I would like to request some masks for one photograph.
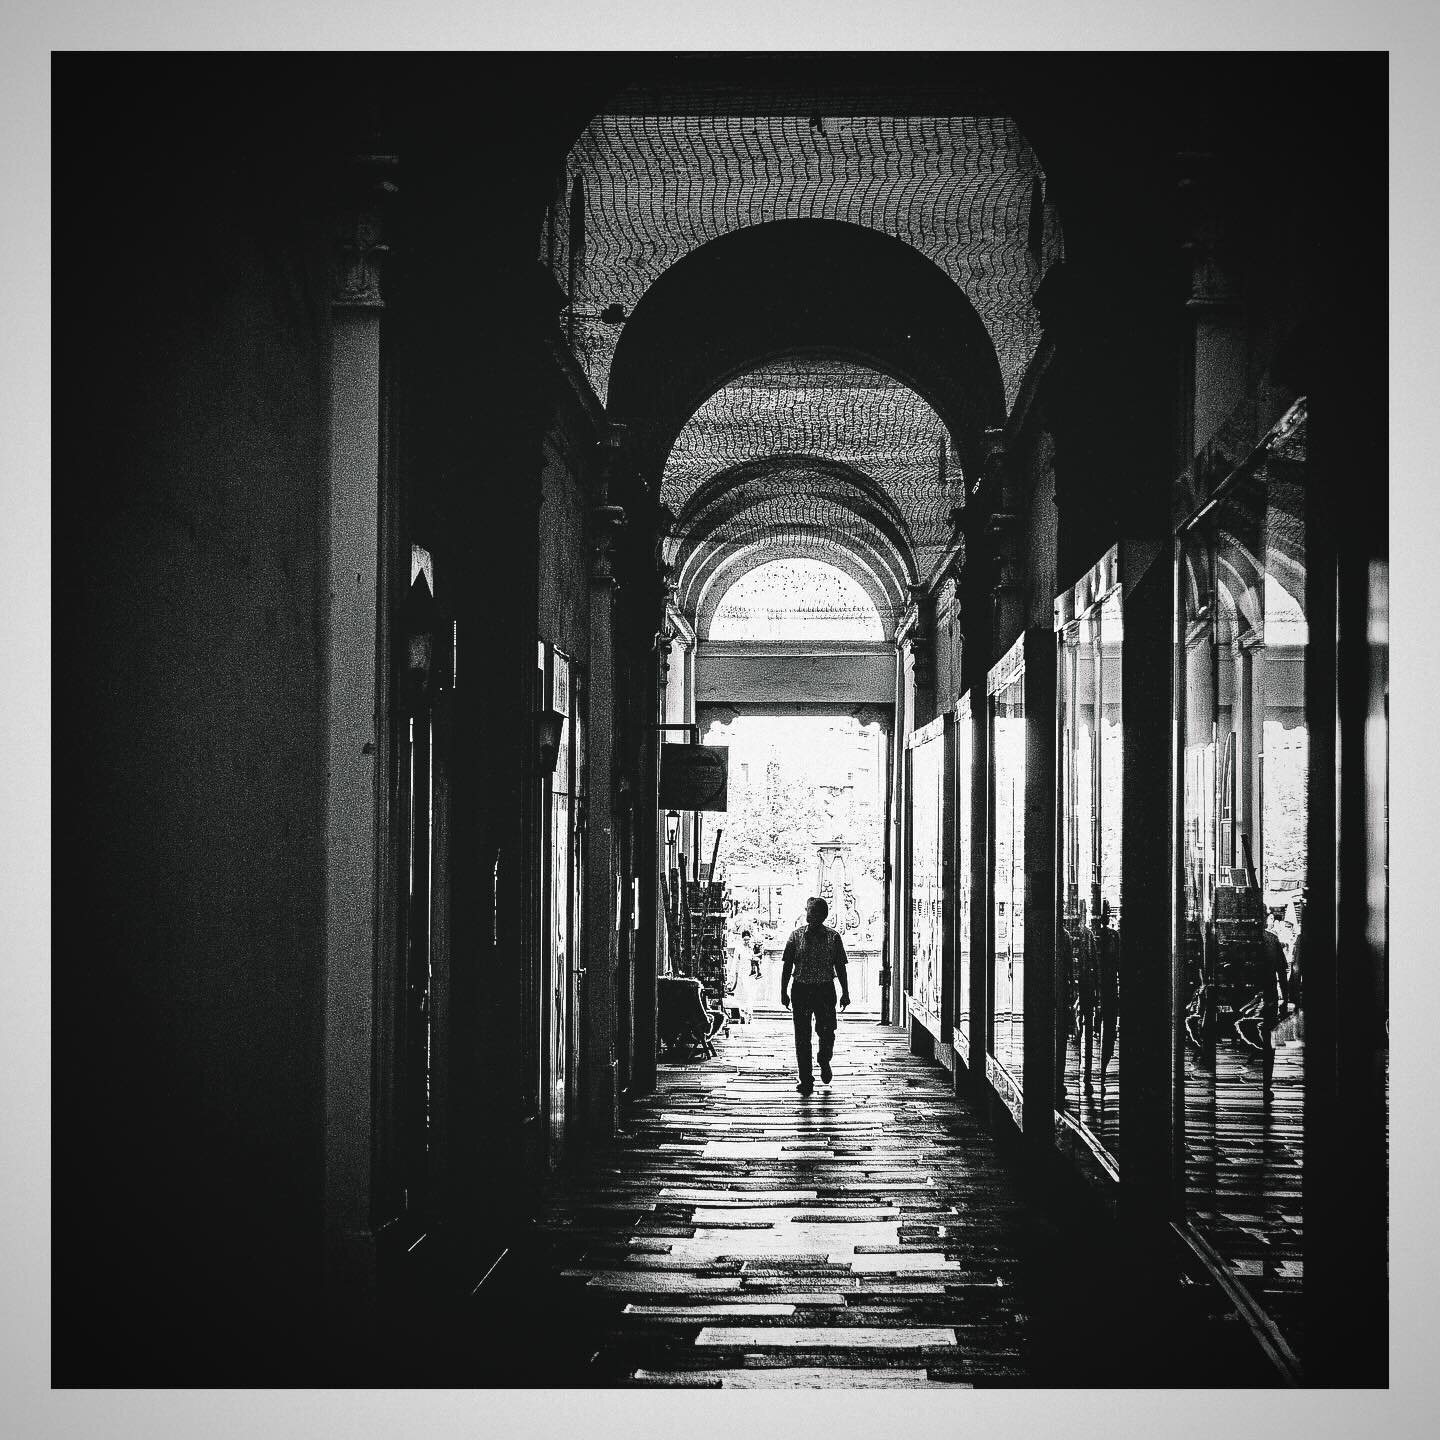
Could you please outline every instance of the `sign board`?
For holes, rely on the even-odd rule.
[[[703,810],[726,811],[728,807],[728,746],[666,744],[660,750],[659,809],[664,810]]]

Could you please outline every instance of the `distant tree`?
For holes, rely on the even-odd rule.
[[[858,805],[852,786],[816,784],[814,776],[784,765],[773,747],[760,779],[732,787],[723,843],[727,868],[793,873],[800,881],[814,869],[816,840],[844,840],[856,845],[862,872],[878,880],[881,867],[880,826],[871,806]]]

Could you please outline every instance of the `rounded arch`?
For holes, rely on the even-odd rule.
[[[875,482],[842,463],[811,456],[779,456],[730,468],[701,487],[675,521],[667,555],[676,573],[676,604],[705,628],[722,594],[740,575],[771,559],[803,557],[822,558],[859,582],[874,602],[884,624],[890,625],[903,607],[916,575],[910,532],[894,501]]]
[[[885,621],[874,596],[847,570],[830,558],[807,554],[782,557],[768,556],[740,568],[702,609],[704,627],[696,630],[702,640],[725,638],[742,640],[756,638],[813,639],[822,643],[859,639],[873,641],[886,639]],[[727,614],[731,606],[778,605],[782,625],[788,620],[803,626],[823,610],[832,628],[829,634],[780,634],[768,637],[739,634],[724,637],[718,632],[737,623],[736,615]],[[833,629],[835,624],[853,630],[857,624],[866,633],[842,635]],[[804,597],[797,604],[791,597],[797,590]]]
[[[776,457],[830,457],[873,483],[873,493],[890,496],[916,547],[948,543],[951,511],[961,498],[964,478],[955,447],[943,420],[923,398],[900,382],[866,366],[805,355],[771,362],[730,379],[688,418],[666,456],[659,499],[673,511],[683,511],[706,483],[727,470],[740,473],[742,467],[773,463]]]
[[[794,534],[783,543],[757,542],[714,552],[694,576],[693,618],[698,638],[708,640],[714,617],[731,588],[751,572],[774,561],[801,559],[817,560],[836,569],[859,584],[876,609],[883,633],[892,633],[905,600],[896,594],[877,557],[858,548],[840,547],[832,535],[818,529],[811,532]]]
[[[785,220],[732,232],[701,246],[667,271],[646,293],[624,329],[610,374],[609,418],[628,427],[635,443],[634,459],[647,479],[657,482],[671,445],[690,415],[729,380],[778,358],[794,355],[830,356],[859,363],[901,382],[925,399],[945,421],[967,472],[978,466],[984,430],[1004,423],[1005,407],[1002,374],[988,332],[963,292],[944,272],[904,242],[861,226],[829,220]]]

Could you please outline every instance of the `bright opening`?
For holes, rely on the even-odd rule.
[[[741,716],[729,723],[711,725],[703,741],[730,747],[729,802],[717,864],[728,902],[731,948],[738,958],[740,931],[750,928],[752,948],[740,969],[736,1003],[757,1013],[782,1013],[779,997],[782,952],[789,933],[803,923],[805,898],[822,895],[831,907],[827,923],[840,932],[847,952],[852,1015],[878,1015],[880,1002],[878,976],[884,933],[883,847],[885,798],[885,740],[879,724],[863,725],[851,715]],[[759,976],[751,974],[755,943],[761,945]]]
[[[857,581],[834,566],[821,561],[797,558],[767,562],[746,573],[731,587],[715,612],[708,638],[721,640],[883,640],[881,619],[873,601]]]

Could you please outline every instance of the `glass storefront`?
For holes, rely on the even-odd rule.
[[[971,1033],[972,931],[973,918],[971,871],[973,849],[971,832],[974,741],[970,695],[966,694],[958,701],[956,709],[956,824],[957,828],[956,869],[957,970],[954,1006],[954,1044],[959,1055],[968,1063],[971,1057]]]
[[[1057,605],[1059,738],[1060,907],[1056,925],[1059,1107],[1088,1131],[1112,1159],[1118,1159],[1122,1061],[1120,1004],[1122,745],[1121,653],[1123,640],[1122,597],[1113,550]]]
[[[1177,667],[1181,724],[1179,921],[1187,1218],[1238,1282],[1251,1290],[1297,1351],[1302,1275],[1302,1159],[1305,1054],[1304,962],[1308,736],[1304,689],[1306,644],[1304,514],[1305,419],[1302,401],[1280,422],[1264,447],[1179,534],[1182,629]]]
[[[990,1054],[1018,1098],[1023,1090],[1024,1016],[1024,979],[1026,726],[1024,652],[1022,640],[991,673],[989,705],[992,801],[990,823],[992,919],[994,938]]]
[[[910,1012],[933,1033],[939,1037],[943,954],[943,910],[942,875],[944,750],[943,717],[915,732],[909,739],[910,781],[910,867],[911,889],[910,920]]]

